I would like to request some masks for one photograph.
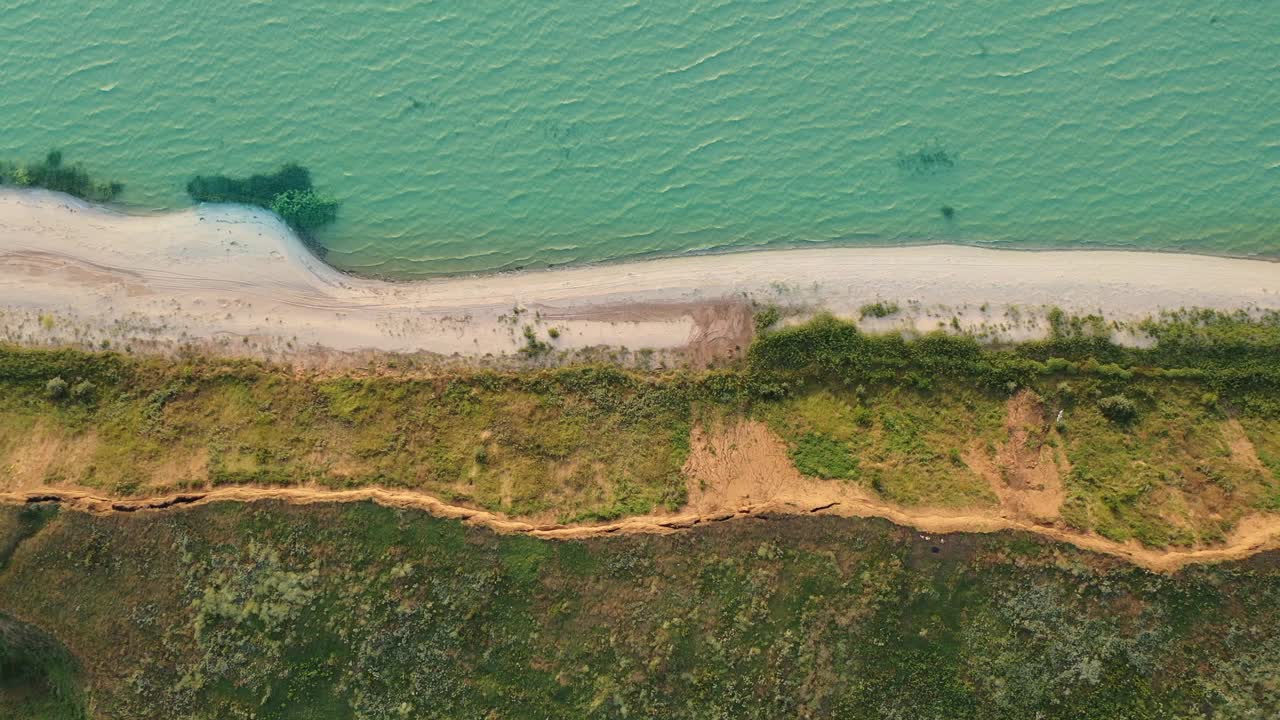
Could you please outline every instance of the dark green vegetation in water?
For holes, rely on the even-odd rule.
[[[65,164],[60,150],[50,150],[43,161],[25,164],[0,162],[0,185],[11,185],[19,187],[40,188],[64,193],[93,202],[107,202],[113,200],[123,189],[123,184],[115,181],[95,181],[80,164]]]
[[[56,635],[84,664],[83,692],[96,716],[118,718],[460,718],[894,718],[920,720],[975,718],[1270,718],[1280,711],[1280,569],[1273,554],[1230,565],[1194,567],[1170,577],[1018,534],[925,536],[883,522],[816,517],[731,522],[670,536],[624,536],[581,542],[543,541],[466,528],[457,522],[366,504],[294,506],[219,504],[174,512],[99,517],[64,512],[22,542],[0,579],[0,612]],[[0,508],[0,539],[23,532],[19,508]]]
[[[290,162],[271,174],[254,174],[247,178],[235,178],[222,175],[196,176],[187,185],[187,192],[196,202],[233,203],[255,205],[275,212],[322,258],[325,249],[315,239],[315,233],[322,227],[336,221],[339,201],[314,191],[309,171],[299,165]]]
[[[928,145],[910,153],[899,152],[897,159],[897,167],[906,174],[918,176],[935,174],[955,168],[958,162],[958,156],[944,148],[936,145]]]

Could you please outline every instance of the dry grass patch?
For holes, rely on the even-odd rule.
[[[98,434],[92,430],[83,432],[68,432],[44,422],[36,422],[25,426],[26,433],[9,429],[3,442],[6,451],[0,459],[0,487],[10,490],[34,489],[47,484],[88,485],[98,469],[93,461],[100,444]]]
[[[51,483],[88,486],[121,495],[229,485],[408,488],[514,515],[565,520],[604,519],[680,506],[685,498],[681,469],[688,442],[690,403],[680,390],[615,371],[592,369],[517,375],[464,375],[432,379],[391,376],[364,378],[314,378],[245,363],[228,366],[213,364],[135,367],[136,374],[115,384],[99,383],[92,399],[73,401],[46,396],[42,382],[11,384],[0,402],[0,460],[10,487]]]

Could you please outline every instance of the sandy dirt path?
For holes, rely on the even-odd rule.
[[[247,487],[229,487],[146,498],[114,499],[84,491],[47,488],[37,492],[0,492],[0,504],[21,505],[56,502],[66,509],[94,514],[167,512],[218,502],[278,501],[294,504],[333,503],[371,501],[384,506],[425,511],[437,517],[449,518],[504,533],[518,533],[551,540],[568,540],[627,534],[667,534],[686,531],[705,525],[738,519],[817,514],[864,518],[882,518],[923,533],[936,534],[1020,531],[1118,558],[1157,572],[1172,572],[1191,564],[1239,560],[1263,551],[1280,548],[1280,516],[1255,516],[1247,519],[1220,545],[1207,548],[1158,550],[1025,521],[986,512],[944,511],[895,507],[852,492],[836,500],[827,498],[802,504],[786,499],[765,500],[712,510],[629,517],[615,522],[592,524],[533,523],[508,518],[500,514],[449,504],[423,492],[374,488],[347,490]]]

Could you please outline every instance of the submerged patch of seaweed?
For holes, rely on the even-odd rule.
[[[898,154],[896,162],[899,169],[906,173],[917,176],[937,174],[954,168],[958,162],[959,158],[957,154],[939,146],[933,145],[926,145],[911,153],[902,152]]]

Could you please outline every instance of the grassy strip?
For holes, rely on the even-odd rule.
[[[451,500],[523,515],[551,513],[563,520],[612,518],[685,502],[681,468],[687,448],[691,408],[683,388],[600,367],[525,374],[477,374],[440,378],[298,378],[286,370],[241,362],[174,363],[106,354],[9,350],[0,355],[0,456],[15,475],[36,474],[35,481],[70,483],[127,494],[232,484],[293,485],[311,483],[337,488],[371,485],[421,489]]]
[[[1243,412],[1272,416],[1280,413],[1280,314],[1272,312],[1258,318],[1241,313],[1175,312],[1137,326],[1155,341],[1150,348],[1123,347],[1109,340],[1110,327],[1099,318],[1070,318],[1058,312],[1051,313],[1052,335],[1048,339],[999,348],[983,346],[971,336],[933,333],[910,341],[897,334],[871,335],[860,332],[854,324],[823,315],[808,323],[765,334],[750,347],[750,366],[758,375],[809,381],[901,382],[925,390],[941,379],[964,379],[987,388],[1011,391],[1049,376],[1082,375],[1120,387],[1134,378],[1190,380],[1203,384],[1206,391],[1225,395]]]
[[[53,630],[85,661],[91,703],[102,717],[268,718],[529,717],[1165,718],[1274,716],[1280,706],[1273,680],[1280,671],[1280,574],[1272,557],[1160,576],[1064,547],[1007,534],[927,539],[883,522],[817,518],[726,524],[669,537],[620,537],[584,542],[546,542],[467,529],[458,523],[365,504],[300,507],[228,504],[159,515],[88,516],[66,512],[23,543],[0,579],[0,610]],[[0,536],[13,531],[15,508],[0,509]]]
[[[1169,318],[1148,328],[1160,341],[1153,349],[1120,348],[1099,338],[1096,323],[1057,317],[1052,340],[991,349],[967,337],[936,334],[913,340],[860,333],[853,325],[830,318],[762,334],[738,369],[712,372],[637,373],[591,366],[518,373],[465,373],[427,379],[393,371],[366,377],[312,377],[254,363],[210,360],[160,361],[107,353],[0,349],[0,465],[23,484],[72,483],[120,494],[146,494],[230,484],[317,485],[338,488],[377,485],[424,490],[445,499],[515,514],[569,520],[607,519],[681,506],[687,496],[682,472],[691,427],[702,414],[762,419],[788,443],[793,463],[807,475],[857,483],[901,505],[992,506],[997,482],[1047,493],[1062,485],[1061,520],[1121,541],[1132,538],[1157,547],[1219,541],[1249,511],[1280,508],[1280,423],[1277,319],[1195,315]],[[1019,475],[1019,464],[1049,473]]]

